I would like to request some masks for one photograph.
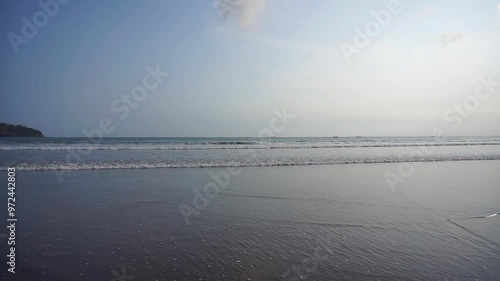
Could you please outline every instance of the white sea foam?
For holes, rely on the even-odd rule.
[[[401,137],[399,138],[277,138],[273,139],[241,138],[237,139],[225,138],[187,138],[183,139],[121,138],[103,139],[99,144],[92,144],[83,138],[48,138],[34,140],[28,139],[0,139],[0,168],[4,170],[9,166],[14,166],[20,170],[79,170],[124,169],[188,168],[270,166],[326,165],[331,164],[372,163],[417,162],[479,160],[500,160],[500,137],[463,137],[443,138]]]
[[[319,159],[259,159],[232,161],[221,160],[217,161],[181,161],[173,162],[151,161],[111,161],[107,162],[101,161],[78,163],[49,163],[39,162],[19,163],[15,165],[16,169],[30,171],[80,170],[94,170],[117,169],[148,169],[171,168],[207,168],[230,167],[255,167],[317,165],[348,164],[394,163],[403,162],[426,162],[449,161],[493,160],[500,160],[500,155],[493,155],[489,156],[483,155],[458,155],[454,156],[440,156],[418,157],[388,157],[364,158],[341,159],[335,158],[317,160]],[[8,166],[0,166],[0,170],[6,170]]]

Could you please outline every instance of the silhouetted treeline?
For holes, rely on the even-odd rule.
[[[34,129],[21,125],[13,125],[4,123],[0,123],[0,137],[43,137],[43,135],[41,131]]]

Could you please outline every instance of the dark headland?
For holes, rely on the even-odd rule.
[[[0,123],[0,137],[44,137],[41,131],[21,125],[13,125],[4,123]]]

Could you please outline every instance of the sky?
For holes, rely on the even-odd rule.
[[[101,1],[53,0],[29,1],[6,0],[0,2],[0,122],[26,125],[41,130],[46,136],[83,137],[83,130],[99,129],[103,119],[110,121],[114,129],[102,133],[108,137],[232,137],[257,136],[259,131],[268,127],[276,112],[284,109],[295,116],[277,136],[430,136],[439,127],[448,135],[500,135],[500,0],[390,1],[277,0],[163,1]],[[123,99],[142,86],[149,73],[147,67],[169,73],[158,80],[148,80],[156,86],[134,103],[126,103]],[[474,96],[482,78],[498,81],[488,97],[480,99]],[[465,102],[470,102],[463,112],[458,107]]]

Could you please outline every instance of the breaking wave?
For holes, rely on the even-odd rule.
[[[443,156],[413,157],[396,157],[392,158],[386,157],[379,157],[370,159],[366,158],[340,159],[324,159],[320,160],[316,159],[275,159],[271,160],[267,159],[259,159],[231,161],[222,160],[216,161],[178,161],[174,162],[156,161],[100,161],[76,163],[60,163],[28,162],[18,163],[14,166],[19,170],[34,171],[80,170],[95,170],[118,169],[148,169],[171,168],[212,168],[235,167],[258,167],[281,166],[296,166],[319,165],[346,164],[372,164],[376,163],[425,162],[456,161],[491,160],[500,160],[500,155],[471,155],[467,156],[459,155],[454,156]],[[0,166],[0,170],[7,170],[7,166]]]

